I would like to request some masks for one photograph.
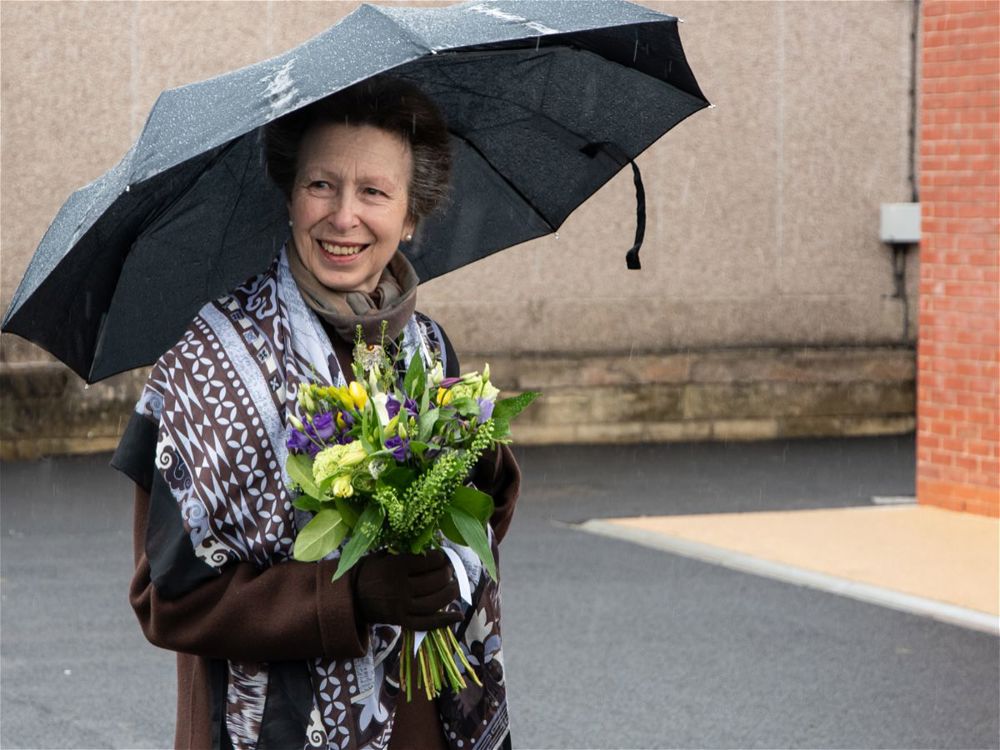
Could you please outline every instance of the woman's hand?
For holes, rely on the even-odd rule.
[[[458,611],[443,611],[444,607],[459,597],[459,589],[449,558],[440,550],[433,550],[425,554],[390,554],[383,552],[365,556],[357,565],[354,586],[355,603],[362,616],[367,622],[397,624],[412,630],[430,630],[462,621],[463,615]]]

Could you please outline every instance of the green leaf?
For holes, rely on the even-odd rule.
[[[286,461],[286,470],[291,480],[295,483],[300,486],[304,494],[314,497],[318,497],[322,494],[314,480],[312,470],[312,458],[304,454],[290,454]]]
[[[494,428],[493,441],[498,442],[507,438],[511,435],[509,421],[505,419],[501,419],[493,418]]]
[[[449,405],[455,409],[460,415],[468,417],[479,416],[479,405],[475,398],[459,398],[453,400]]]
[[[426,376],[422,358],[419,353],[411,358],[404,380],[403,386],[404,390],[411,398],[415,398],[421,394],[425,388]]]
[[[356,564],[359,559],[375,545],[379,537],[385,517],[385,509],[373,502],[367,505],[359,517],[351,535],[341,554],[337,569],[331,581],[335,581],[343,575]]]
[[[296,560],[307,562],[311,562],[323,559],[340,545],[348,530],[339,512],[332,509],[325,509],[319,511],[314,517],[299,533],[296,538],[293,549],[293,555]]]
[[[480,521],[463,510],[450,505],[446,512],[451,518],[457,530],[461,535],[466,543],[479,557],[487,571],[493,580],[497,580],[495,561],[489,543],[485,527]]]
[[[456,526],[450,515],[446,512],[440,517],[440,529],[448,539],[460,545],[469,546]]]
[[[396,466],[392,466],[381,473],[379,477],[379,483],[390,486],[398,490],[403,490],[411,484],[417,477],[417,471],[403,466]]]
[[[425,551],[431,540],[436,529],[432,526],[426,529],[410,543],[410,552],[414,554],[419,554]]]
[[[494,511],[494,503],[492,498],[487,494],[472,487],[460,486],[452,493],[451,505],[464,511],[478,520],[484,525],[488,522]]]
[[[347,526],[353,529],[356,525],[359,517],[359,511],[353,506],[352,502],[344,498],[335,498],[334,502],[337,510],[341,515]]]
[[[493,415],[493,419],[503,420],[508,422],[518,415],[519,413],[542,394],[532,391],[527,391],[517,396],[497,401],[494,408]]]
[[[304,511],[319,512],[322,508],[321,501],[314,497],[307,495],[302,495],[293,501],[293,506]]]
[[[440,409],[434,408],[420,414],[418,425],[418,436],[421,441],[426,442],[432,435],[434,426],[440,415]]]
[[[418,459],[423,459],[423,455],[429,447],[428,443],[417,440],[410,440],[409,445],[410,449]]]

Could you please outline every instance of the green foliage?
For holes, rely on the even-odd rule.
[[[352,568],[364,554],[378,545],[381,535],[382,526],[386,516],[385,509],[377,503],[368,503],[358,519],[350,538],[342,551],[338,566],[332,578],[334,582]]]
[[[305,562],[311,562],[323,559],[340,545],[347,533],[348,527],[339,512],[333,509],[322,509],[313,518],[299,533],[296,538],[293,549],[293,555],[294,559]]]
[[[467,397],[453,399],[449,405],[464,417],[478,417],[480,409],[476,399]]]
[[[403,388],[406,394],[415,399],[420,397],[426,386],[426,374],[422,358],[420,355],[412,357],[405,376],[403,384]]]
[[[302,454],[290,454],[286,462],[286,470],[291,480],[301,489],[304,494],[317,498],[323,495],[314,480],[312,472],[312,460],[308,455]]]
[[[304,511],[315,512],[319,511],[323,507],[321,501],[314,497],[307,495],[302,495],[293,501],[293,506],[296,508]]]
[[[475,488],[462,485],[457,488],[452,495],[451,506],[461,509],[478,520],[484,525],[488,522],[494,511],[494,503],[491,496]]]
[[[462,543],[469,547],[477,554],[492,579],[497,580],[496,566],[484,526],[479,520],[460,508],[453,505],[448,507],[446,512],[464,541]]]
[[[440,416],[440,409],[434,408],[420,414],[418,422],[418,440],[426,442],[432,437],[434,428]]]
[[[337,510],[341,515],[345,523],[352,529],[356,526],[360,513],[353,501],[343,498],[335,498],[334,503]]]
[[[492,417],[498,420],[503,420],[509,423],[513,419],[525,408],[542,394],[532,391],[527,391],[517,396],[498,400],[495,405]]]

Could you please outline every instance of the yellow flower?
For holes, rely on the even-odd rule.
[[[332,490],[335,497],[346,498],[353,496],[354,492],[350,475],[340,475],[333,481]]]
[[[366,390],[362,384],[357,381],[351,381],[348,387],[349,393],[354,403],[359,410],[363,409],[368,399],[368,395]]]
[[[315,409],[315,404],[312,397],[311,392],[312,387],[307,384],[303,384],[300,388],[297,394],[297,400],[300,406],[305,412],[312,413]]]
[[[445,406],[453,400],[454,396],[450,389],[443,389],[439,388],[437,392],[436,401],[439,406]]]

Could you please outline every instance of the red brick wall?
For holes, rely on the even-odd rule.
[[[998,385],[1000,356],[998,267],[1000,228],[1000,3],[995,0],[926,0],[922,5],[923,40],[920,95],[920,196],[922,215],[918,372],[917,496],[918,502],[995,516],[1000,515],[1000,439]]]

